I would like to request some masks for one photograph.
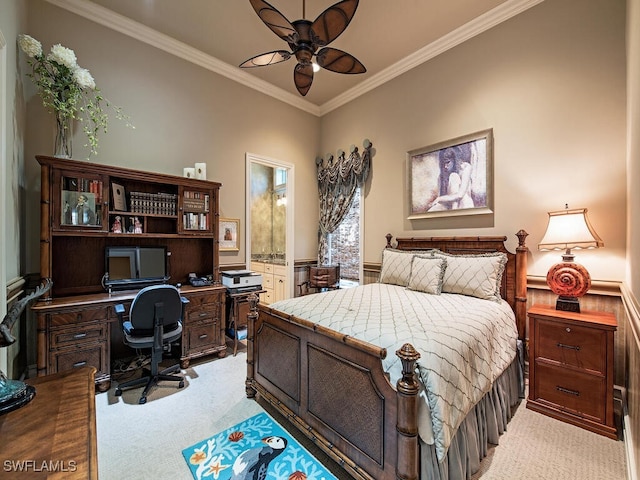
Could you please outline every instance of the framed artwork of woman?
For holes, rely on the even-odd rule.
[[[493,143],[492,128],[429,146],[410,151],[407,160],[407,183],[409,187],[409,219],[414,219],[435,217],[485,214],[493,212]]]

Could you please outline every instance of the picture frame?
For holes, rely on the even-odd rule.
[[[493,128],[477,132],[407,152],[407,166],[408,220],[431,218],[485,214],[493,213]]]
[[[240,237],[240,219],[226,218],[219,218],[219,251],[239,251],[240,247],[239,241]]]
[[[66,226],[93,227],[100,226],[100,218],[96,208],[96,194],[92,192],[62,190],[61,201],[61,213],[60,224]]]
[[[126,204],[126,192],[124,186],[121,185],[114,182],[112,182],[111,187],[113,199],[113,209],[119,211],[127,211]]]

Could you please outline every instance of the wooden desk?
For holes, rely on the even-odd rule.
[[[37,389],[34,399],[25,406],[0,417],[0,478],[5,479],[98,479],[97,456],[97,443],[94,375],[96,370],[92,367],[84,367],[60,373],[26,380]]]
[[[94,366],[97,370],[95,381],[99,391],[109,390],[111,377],[112,346],[122,345],[122,335],[113,307],[117,304],[124,304],[127,311],[138,290],[120,292],[62,297],[36,303],[32,308],[37,317],[38,351],[37,361],[38,375],[47,375],[84,366]],[[186,285],[180,288],[180,293],[191,301],[184,310],[182,339],[181,368],[188,368],[191,359],[205,355],[218,354],[221,358],[227,354],[224,333],[224,322],[225,287],[218,285],[197,288]]]

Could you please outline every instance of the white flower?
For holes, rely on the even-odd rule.
[[[74,51],[59,44],[55,44],[57,45],[52,46],[51,51],[47,57],[47,60],[52,61],[65,66],[73,71],[77,68],[77,60]]]
[[[94,79],[91,74],[88,70],[80,67],[78,67],[73,73],[74,80],[80,87],[84,89],[88,88],[92,90],[96,88],[96,84]]]
[[[31,58],[42,55],[42,47],[41,43],[32,37],[28,35],[24,34],[20,34],[18,41],[20,48]]]

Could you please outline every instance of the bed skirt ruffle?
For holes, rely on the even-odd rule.
[[[500,435],[505,431],[512,415],[512,409],[524,396],[524,354],[522,341],[518,340],[517,356],[511,364],[494,383],[492,388],[469,413],[453,437],[445,458],[440,464],[437,459],[435,445],[429,445],[420,440],[421,460],[421,480],[466,480],[479,470],[481,460],[487,455],[489,444],[498,445]]]

